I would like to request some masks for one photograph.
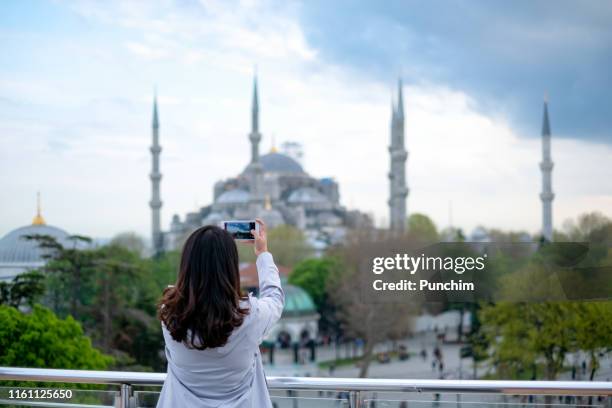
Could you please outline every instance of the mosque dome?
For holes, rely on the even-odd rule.
[[[316,307],[310,295],[300,287],[282,282],[283,290],[285,294],[285,305],[283,311],[283,316],[294,316],[311,315],[316,313]]]
[[[306,204],[309,203],[324,203],[328,201],[326,197],[317,190],[311,187],[303,187],[292,191],[288,198],[288,202],[292,204],[297,204],[302,203]]]
[[[301,165],[295,160],[287,155],[273,151],[261,156],[260,161],[263,167],[264,172],[273,173],[304,173]]]
[[[37,213],[33,219],[32,224],[18,228],[10,232],[0,239],[0,264],[5,267],[16,264],[28,267],[34,267],[39,266],[45,263],[44,255],[48,252],[48,249],[40,248],[39,244],[36,240],[27,239],[27,237],[36,235],[53,237],[60,244],[65,247],[74,244],[70,241],[68,232],[53,226],[47,225],[41,213],[40,198],[39,192],[37,195]]]
[[[241,189],[235,189],[229,190],[224,192],[220,194],[216,201],[221,204],[238,204],[247,203],[250,198],[250,194],[248,191]]]
[[[53,237],[61,244],[65,246],[70,245],[69,234],[65,231],[59,228],[53,226],[42,224],[32,224],[34,225],[25,226],[14,230],[5,235],[0,241],[0,264],[9,264],[13,263],[26,264],[34,264],[44,262],[45,249],[41,249],[36,241],[26,239],[27,236],[36,235],[44,235]]]

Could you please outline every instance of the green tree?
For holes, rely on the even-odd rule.
[[[39,305],[34,305],[32,312],[24,314],[15,308],[7,306],[0,306],[0,366],[35,367],[46,368],[79,369],[101,370],[105,369],[113,362],[112,358],[103,354],[92,346],[90,339],[84,335],[81,325],[71,317],[60,319],[51,311]]]
[[[555,380],[562,369],[567,354],[575,349],[577,328],[575,316],[577,312],[577,304],[570,302],[546,302],[526,304],[519,304],[505,302],[490,306],[481,309],[481,321],[483,330],[490,346],[490,359],[496,367],[498,376],[505,379],[513,379],[529,377],[538,379],[537,362],[542,361],[544,365],[543,377],[548,380]]]
[[[45,278],[43,274],[35,270],[17,275],[11,282],[0,282],[0,305],[7,305],[17,308],[21,306],[29,306],[30,308],[43,296],[45,289],[44,280]]]
[[[76,244],[66,248],[50,237],[32,237],[44,248],[49,259],[43,271],[46,276],[48,291],[46,301],[60,317],[71,316],[82,324],[85,331],[103,351],[116,357],[117,367],[143,370],[162,369],[163,364],[159,352],[163,347],[159,323],[156,318],[156,302],[161,293],[155,276],[156,269],[146,267],[152,264],[156,266],[156,260],[143,260],[139,254],[121,245],[110,244],[97,248],[86,248]],[[89,242],[85,237],[76,237],[77,241]]]
[[[305,260],[297,264],[292,271],[289,277],[289,283],[293,284],[302,288],[312,297],[315,304],[320,315],[319,326],[321,332],[330,334],[338,331],[339,328],[336,316],[337,313],[335,305],[330,300],[328,293],[328,289],[330,277],[338,275],[341,268],[341,263],[337,258],[331,257],[323,257],[325,258],[309,259]]]
[[[590,213],[585,213],[580,215],[574,220],[570,219],[565,221],[563,225],[563,229],[566,235],[569,240],[579,242],[592,241],[593,237],[593,233],[612,226],[612,220],[600,212],[592,212]]]
[[[177,251],[168,251],[154,257],[144,260],[144,268],[149,271],[152,276],[157,296],[161,296],[162,291],[168,286],[175,283],[178,275],[180,260],[180,253]],[[249,248],[252,253],[252,247]]]
[[[592,382],[597,371],[600,367],[600,359],[605,355],[612,351],[612,301],[606,301],[604,302],[584,302],[579,305],[578,313],[574,317],[576,320],[576,348],[589,354],[590,363],[589,361],[590,372],[589,378]]]
[[[91,243],[91,238],[76,235],[68,238],[71,242],[70,247],[65,247],[52,237],[43,235],[32,235],[25,238],[38,242],[40,248],[44,250],[44,257],[48,259],[47,264],[40,270],[47,276],[46,283],[48,290],[47,300],[51,303],[54,312],[63,317],[69,314],[81,322],[84,313],[83,307],[87,302],[87,298],[91,296],[92,286],[92,280],[91,275],[95,250],[83,249],[82,246]]]
[[[600,214],[586,214],[579,217],[577,221],[566,223],[566,232],[569,241],[588,242],[588,245],[568,242],[544,245],[525,262],[517,262],[498,281],[500,303],[484,307],[479,315],[489,348],[489,358],[497,366],[498,375],[504,378],[524,377],[530,371],[534,379],[538,376],[554,381],[562,369],[567,353],[581,351],[590,355],[591,380],[599,366],[599,358],[612,350],[612,301],[603,302],[567,301],[568,297],[588,299],[603,297],[593,295],[597,293],[610,293],[609,265],[611,260],[612,222]],[[538,363],[544,366],[540,373],[537,368]]]
[[[113,354],[122,368],[139,369],[146,369],[146,366],[159,369],[162,364],[158,353],[163,347],[160,326],[156,318],[156,301],[160,294],[149,270],[144,268],[144,264],[137,254],[119,246],[109,245],[97,250],[95,254],[93,276],[95,284],[90,306],[88,326],[94,340],[105,352]]]
[[[482,325],[482,331],[486,336],[489,346],[489,356],[491,361],[497,368],[497,375],[502,378],[543,378],[554,381],[562,370],[567,353],[578,351],[586,352],[590,355],[591,381],[599,367],[599,359],[612,350],[612,302],[567,302],[512,303],[504,302],[482,308],[480,316]],[[539,372],[537,366],[538,361],[543,364],[543,370]]]
[[[530,237],[529,233],[525,231],[505,231],[498,229],[493,228],[486,230],[492,242],[499,243],[516,243],[523,242],[524,239]]]
[[[407,225],[409,233],[414,235],[418,238],[426,242],[436,242],[438,239],[438,232],[435,223],[427,215],[420,213],[414,213],[409,216],[407,221]]]
[[[326,289],[329,275],[333,273],[333,270],[339,267],[339,262],[336,258],[326,257],[325,258],[307,259],[297,264],[292,271],[289,277],[289,283],[299,286],[308,292],[319,309],[324,304],[327,298],[327,293]]]

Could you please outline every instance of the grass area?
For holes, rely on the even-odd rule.
[[[318,363],[318,367],[322,369],[329,369],[331,365],[335,365],[336,368],[344,366],[348,366],[353,365],[360,361],[362,357],[352,357],[350,358],[343,358],[335,360],[329,360],[321,362]]]
[[[322,369],[329,369],[334,364],[336,368],[341,367],[350,366],[356,364],[360,362],[363,356],[358,356],[360,357],[355,357],[343,358],[335,360],[331,360],[323,361],[318,363],[318,367]],[[392,360],[398,359],[399,352],[389,352],[388,354]],[[409,359],[417,354],[413,352],[408,352]],[[372,356],[373,360],[373,363],[377,363],[376,354]]]
[[[533,376],[533,370],[525,370],[510,378],[506,375],[501,375],[498,373],[489,373],[479,378],[485,380],[499,380],[501,379],[506,380],[510,379],[515,380],[531,380]],[[540,380],[544,379],[545,375],[545,364],[541,363],[536,363],[536,379]],[[573,368],[570,366],[564,366],[561,370],[559,374],[566,372],[570,372]]]

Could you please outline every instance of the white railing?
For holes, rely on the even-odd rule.
[[[345,391],[349,393],[351,408],[361,408],[361,392],[453,393],[458,394],[471,393],[517,395],[540,395],[603,396],[608,398],[608,405],[612,400],[612,382],[560,381],[517,381],[495,380],[434,380],[400,379],[362,379],[305,377],[268,377],[267,382],[271,390]],[[133,386],[161,386],[166,378],[166,373],[101,371],[0,367],[0,381],[14,380],[19,381],[78,383],[116,385],[120,387],[120,408],[132,408]]]

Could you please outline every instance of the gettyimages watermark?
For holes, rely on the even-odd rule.
[[[441,243],[421,248],[401,250],[394,242],[372,244],[357,251],[358,263],[356,276],[363,301],[372,303],[425,302],[445,303],[452,302],[472,303],[505,301],[510,302],[583,301],[612,299],[612,265],[606,264],[608,258],[601,256],[601,248],[592,248],[586,243]]]
[[[481,271],[485,269],[485,261],[488,255],[486,253],[481,256],[459,256],[455,257],[449,256],[445,257],[439,256],[426,256],[424,253],[419,256],[411,256],[405,253],[403,254],[396,254],[395,257],[377,257],[373,259],[372,273],[379,275],[389,270],[402,271],[414,276],[418,272],[438,271],[453,272],[456,274],[461,275],[468,271]],[[373,282],[373,288],[378,291],[391,290],[407,290],[412,291],[421,290],[438,291],[463,290],[472,291],[476,288],[473,282],[464,282],[460,279],[456,281],[454,280],[438,282],[432,282],[426,279],[420,279],[417,281],[406,279],[402,279],[396,282],[386,282],[382,279],[375,279]]]

